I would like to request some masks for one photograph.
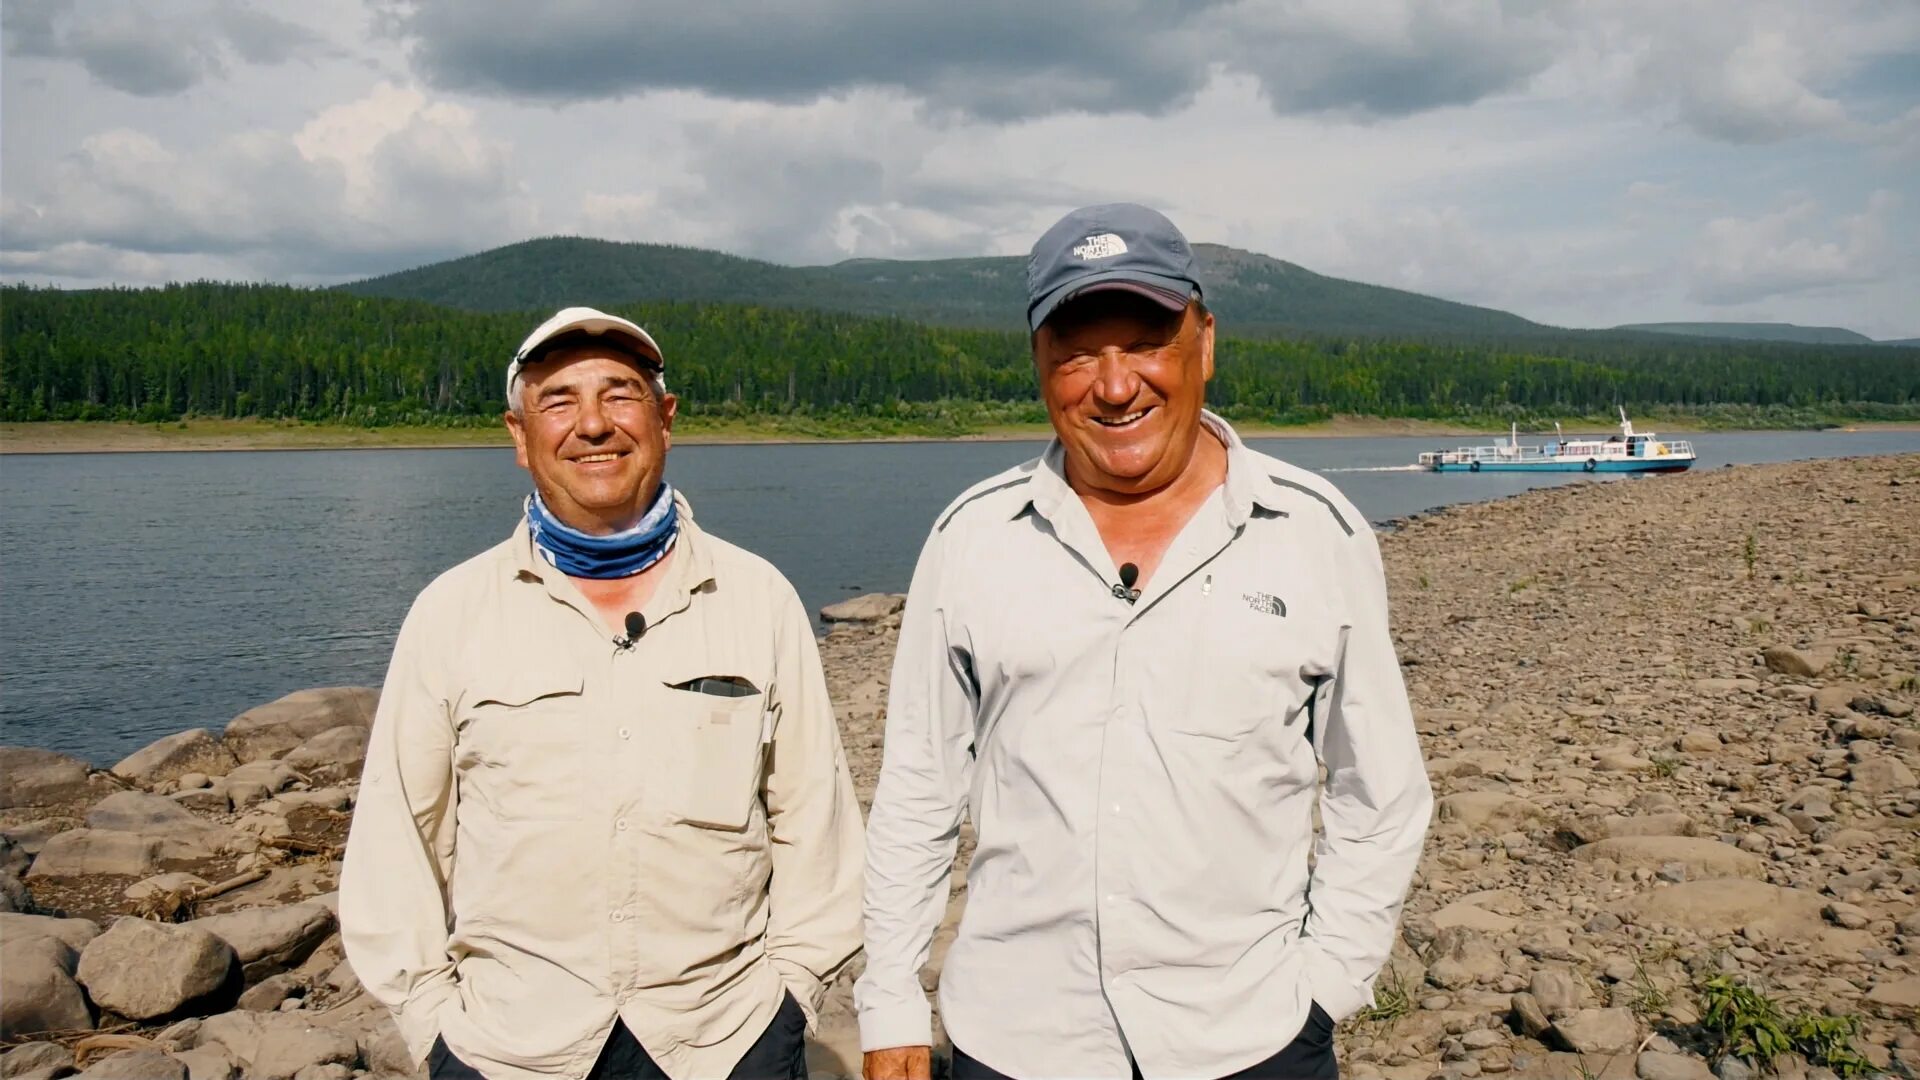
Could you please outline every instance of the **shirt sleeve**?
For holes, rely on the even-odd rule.
[[[858,951],[860,943],[860,886],[863,855],[860,810],[845,759],[811,623],[798,597],[788,586],[778,625],[776,670],[769,707],[776,718],[764,790],[773,866],[768,899],[767,953],[812,1027],[826,987]]]
[[[339,908],[343,944],[352,968],[369,993],[389,1008],[415,1062],[424,1061],[441,1029],[443,1009],[459,1009],[453,961],[448,955],[449,923],[447,888],[453,865],[455,828],[450,707],[428,669],[434,655],[424,600],[416,602],[400,632],[373,723],[340,884]]]
[[[1402,904],[1418,863],[1432,807],[1431,793],[1409,703],[1390,632],[1386,588],[1377,540],[1369,528],[1344,542],[1339,570],[1349,603],[1341,657],[1315,733],[1315,751],[1327,771],[1320,801],[1322,826],[1309,888],[1310,911],[1303,931],[1309,951],[1308,970],[1314,998],[1337,1022],[1371,1002],[1372,986],[1391,949]]]
[[[948,636],[941,535],[935,532],[923,550],[911,583],[891,679],[883,765],[869,817],[864,911],[867,965],[854,990],[863,1050],[931,1044],[931,1007],[919,979],[949,899],[949,885],[973,762],[971,750],[976,689],[968,653]]]

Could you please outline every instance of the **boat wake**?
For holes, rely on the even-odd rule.
[[[1325,473],[1383,473],[1416,472],[1426,471],[1424,467],[1416,464],[1403,465],[1370,467],[1343,467],[1323,468],[1316,470]]]

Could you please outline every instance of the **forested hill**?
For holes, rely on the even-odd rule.
[[[171,419],[185,415],[264,417],[364,423],[460,423],[499,416],[507,358],[534,318],[528,313],[480,313],[339,292],[270,286],[197,284],[138,290],[0,289],[0,419]],[[1222,337],[1208,401],[1231,417],[1283,423],[1341,414],[1486,420],[1602,416],[1621,404],[1637,415],[1679,412],[1732,423],[1814,423],[1823,418],[1920,418],[1920,350],[1701,341],[1653,335],[1632,339],[1555,339],[1503,345],[1349,338],[1247,339]],[[690,413],[909,419],[926,431],[962,430],[987,420],[1042,421],[1025,333],[933,327],[901,320],[782,308],[657,302],[610,306],[649,327],[666,349],[668,381]]]
[[[1614,329],[1625,331],[1652,332],[1697,337],[1711,337],[1735,340],[1768,341],[1823,345],[1859,345],[1874,344],[1873,339],[1854,331],[1839,327],[1802,326],[1788,323],[1694,322],[1668,322],[1624,325]]]
[[[847,312],[943,325],[1023,330],[1025,257],[987,257],[923,261],[858,259],[822,267],[790,267],[699,249],[556,236],[530,241],[338,287],[358,295],[417,300],[474,311],[535,311],[576,304],[603,306],[650,301],[724,302]],[[1255,337],[1278,334],[1515,336],[1557,332],[1509,313],[1321,275],[1282,260],[1218,245],[1196,244],[1207,300],[1228,332]]]

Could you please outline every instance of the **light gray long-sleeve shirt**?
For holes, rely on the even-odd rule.
[[[1206,427],[1228,447],[1227,479],[1178,535],[1134,605],[1112,594],[1119,576],[1082,502],[1065,481],[1061,447],[973,487],[939,516],[914,573],[891,684],[883,770],[869,818],[865,901],[867,970],[855,989],[864,1049],[929,1043],[931,1010],[917,979],[944,911],[961,818],[970,812],[979,840],[968,872],[966,909],[939,982],[943,1018],[954,1044],[994,1070],[1024,1078],[1128,1076],[1130,1056],[1146,1077],[1222,1077],[1275,1054],[1296,1036],[1315,1000],[1337,1021],[1364,1006],[1388,953],[1429,820],[1431,795],[1389,629],[1384,579],[1374,534],[1355,508],[1322,478],[1248,449],[1223,421],[1207,413]],[[1318,794],[1323,825],[1316,842],[1312,812]]]

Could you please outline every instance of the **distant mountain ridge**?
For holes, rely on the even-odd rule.
[[[1025,259],[1017,256],[924,260],[853,259],[829,266],[791,267],[702,249],[568,237],[549,237],[508,245],[464,257],[338,286],[359,295],[418,300],[473,311],[528,311],[577,304],[608,306],[644,301],[724,302],[888,316],[937,325],[1023,330]],[[1302,333],[1384,335],[1529,336],[1560,331],[1506,312],[1318,274],[1290,262],[1221,245],[1196,244],[1207,301],[1230,334]]]
[[[1821,345],[1852,345],[1877,344],[1873,339],[1846,328],[1807,326],[1785,323],[1703,322],[1666,322],[1620,325],[1615,330],[1660,333],[1699,337],[1712,337],[1736,340],[1771,341]],[[1905,342],[1887,342],[1884,344],[1905,344]]]

